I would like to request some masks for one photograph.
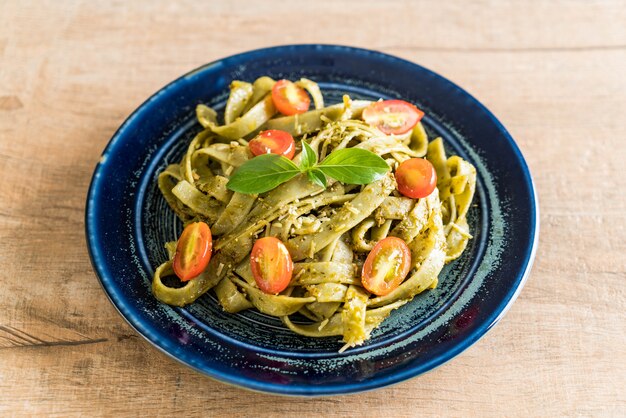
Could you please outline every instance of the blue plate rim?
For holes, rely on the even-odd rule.
[[[102,152],[100,162],[96,165],[87,193],[85,216],[85,229],[88,252],[93,269],[105,294],[122,318],[140,335],[157,349],[178,362],[187,366],[212,379],[252,391],[289,396],[318,396],[341,395],[368,391],[396,384],[439,367],[458,355],[474,344],[499,322],[515,301],[529,277],[537,251],[540,225],[538,197],[535,185],[528,166],[515,140],[491,111],[471,94],[453,82],[433,71],[411,61],[392,55],[369,49],[333,44],[288,44],[241,52],[207,63],[188,72],[165,85],[140,104],[126,119],[115,132]],[[228,59],[236,59],[250,54],[293,49],[296,48],[308,48],[341,50],[348,53],[369,54],[414,67],[419,70],[446,84],[471,101],[472,105],[481,109],[495,125],[502,136],[508,142],[515,154],[525,182],[531,192],[529,234],[532,238],[524,253],[524,259],[520,264],[525,266],[523,272],[516,277],[515,283],[500,303],[480,325],[451,349],[425,362],[413,367],[409,367],[386,378],[375,378],[365,381],[334,386],[329,390],[323,386],[295,391],[285,390],[286,386],[267,382],[260,382],[198,367],[186,360],[184,356],[176,356],[147,335],[141,323],[123,312],[123,306],[111,285],[112,279],[106,275],[105,268],[99,262],[100,257],[89,216],[92,210],[92,204],[95,200],[96,183],[101,171],[101,163],[126,128],[146,105],[181,81],[212,66],[217,65]]]

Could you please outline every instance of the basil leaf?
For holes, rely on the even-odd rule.
[[[347,148],[339,150],[333,152],[316,167],[326,175],[347,184],[368,184],[381,178],[388,172],[390,168],[386,162],[378,155],[370,151],[358,148]]]
[[[307,174],[308,178],[311,182],[320,186],[324,188],[324,190],[327,186],[327,181],[326,177],[323,172],[322,172],[318,169],[313,169],[307,172]]]
[[[317,164],[318,159],[316,154],[314,150],[306,142],[302,141],[302,148],[301,157],[300,168],[303,172],[311,168]]]
[[[280,155],[274,154],[263,154],[249,160],[239,167],[232,176],[227,184],[227,188],[233,191],[248,194],[256,194],[265,192],[271,190],[294,177],[301,172],[299,168],[290,160]]]

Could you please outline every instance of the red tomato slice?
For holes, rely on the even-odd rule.
[[[200,275],[206,268],[210,260],[212,253],[212,235],[209,226],[203,222],[196,222],[186,226],[178,241],[175,255],[173,261],[173,268],[175,273],[181,281],[188,281]]]
[[[435,189],[437,182],[437,175],[434,167],[428,160],[421,158],[413,158],[403,161],[396,170],[395,175],[398,191],[405,196],[412,198],[422,198],[431,194]]]
[[[270,153],[282,155],[289,159],[293,159],[295,152],[295,143],[292,135],[287,132],[279,130],[267,130],[261,132],[248,143],[250,151],[256,156]]]
[[[310,99],[305,90],[288,80],[283,79],[276,82],[272,89],[272,97],[274,104],[278,111],[284,115],[293,115],[303,113],[309,109],[310,103]]]
[[[411,261],[411,254],[407,245],[402,239],[395,237],[387,237],[377,243],[370,252],[363,266],[362,273],[362,284],[368,291],[378,296],[383,296],[388,294],[399,286],[408,274],[410,269]]]
[[[391,134],[400,135],[409,132],[423,117],[424,113],[413,105],[405,101],[399,100],[386,100],[373,103],[363,110],[362,115],[363,120],[368,124],[377,128],[387,135]]]
[[[292,276],[293,268],[293,262],[287,249],[283,243],[278,239],[274,237],[264,237],[256,241],[251,252],[250,260],[252,272],[255,280],[259,288],[264,292],[270,294],[278,294],[288,286]]]

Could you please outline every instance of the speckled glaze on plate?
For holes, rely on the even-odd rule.
[[[538,209],[531,177],[521,153],[507,131],[487,109],[465,91],[444,78],[416,64],[374,51],[334,45],[293,45],[256,50],[225,58],[196,69],[164,87],[139,107],[114,134],[94,172],[87,199],[86,232],[91,262],[109,299],[134,329],[159,349],[183,363],[215,379],[249,389],[280,394],[309,396],[352,393],[383,387],[419,375],[451,359],[479,339],[501,318],[523,287],[534,257],[538,234]],[[276,319],[251,310],[234,315],[223,312],[210,292],[186,308],[172,308],[157,301],[150,292],[150,281],[155,267],[167,258],[163,243],[177,238],[182,227],[157,190],[156,175],[169,163],[178,162],[192,137],[202,128],[195,121],[194,108],[200,102],[223,110],[232,79],[253,80],[261,75],[292,79],[307,77],[319,82],[328,104],[339,101],[343,93],[363,99],[398,98],[414,103],[427,113],[423,121],[431,137],[442,136],[449,152],[462,156],[476,166],[478,175],[475,203],[469,215],[470,231],[474,237],[462,257],[444,268],[437,289],[424,292],[391,315],[364,345],[339,354],[339,338],[311,339],[291,333]]]

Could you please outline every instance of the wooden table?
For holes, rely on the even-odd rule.
[[[174,413],[243,416],[424,416],[626,415],[626,121],[626,3],[622,1],[472,1],[392,2],[372,1],[248,2],[188,1],[96,2],[79,1],[39,2],[4,0],[0,6],[0,415],[169,415]],[[353,396],[298,400],[248,392],[209,380],[158,352],[134,332],[114,310],[98,284],[87,255],[83,219],[86,192],[94,166],[111,135],[133,109],[164,84],[199,65],[230,54],[269,45],[307,42],[336,43],[367,47],[398,55],[431,68],[466,88],[494,112],[516,138],[534,175],[541,206],[541,241],[532,275],[516,303],[498,326],[466,352],[434,372],[390,388]]]

